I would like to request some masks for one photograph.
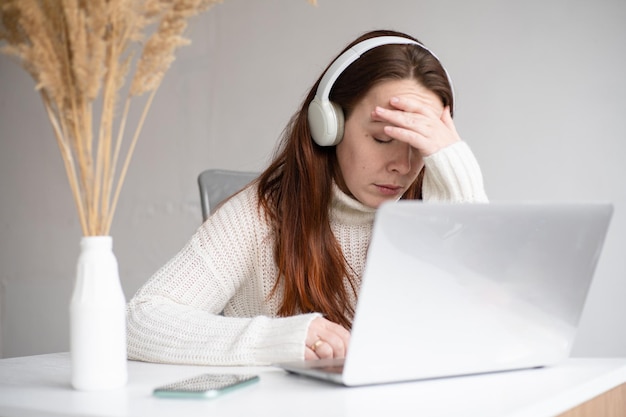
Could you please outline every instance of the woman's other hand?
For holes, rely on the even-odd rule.
[[[306,342],[305,359],[308,360],[330,358],[343,358],[346,354],[350,337],[350,332],[340,325],[330,321],[322,317],[318,317],[312,321],[309,327]]]

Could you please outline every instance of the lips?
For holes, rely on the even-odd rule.
[[[375,185],[380,192],[385,195],[396,195],[402,191],[403,187],[397,186],[398,185],[384,184],[375,184]]]

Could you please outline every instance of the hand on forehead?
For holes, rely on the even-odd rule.
[[[444,109],[441,99],[433,92],[427,89],[415,81],[411,80],[400,80],[383,83],[373,88],[364,98],[364,103],[367,110],[372,113],[372,119],[376,121],[384,121],[376,115],[375,111],[376,107],[381,107],[393,110],[401,110],[406,112],[415,113],[427,114],[432,117],[440,118]]]

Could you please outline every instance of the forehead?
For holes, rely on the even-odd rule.
[[[392,80],[381,82],[370,89],[363,98],[361,102],[357,104],[357,107],[362,106],[372,109],[376,106],[389,107],[389,102],[392,97],[401,97],[410,98],[424,102],[437,109],[443,109],[443,104],[439,96],[416,81],[412,79],[403,79],[401,80]]]

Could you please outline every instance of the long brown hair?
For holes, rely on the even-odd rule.
[[[329,217],[333,183],[339,176],[334,147],[320,147],[312,139],[307,118],[308,105],[313,100],[321,75],[284,131],[274,160],[261,175],[258,182],[258,194],[260,207],[272,226],[274,235],[274,255],[279,275],[273,294],[281,283],[284,289],[278,315],[285,316],[310,312],[321,312],[330,320],[350,329],[354,310],[350,302],[350,291],[356,292],[355,276],[345,259],[341,248],[332,232]],[[440,96],[444,105],[453,107],[453,94],[444,69],[436,58],[424,49],[414,45],[394,45],[377,47],[365,53],[339,76],[330,92],[330,99],[341,106],[347,120],[356,105],[372,87],[384,81],[396,79],[413,79]],[[393,35],[415,39],[405,34],[393,31],[372,31],[361,36],[350,44],[343,51],[368,38]],[[423,171],[402,198],[421,199],[421,184],[423,176]],[[350,288],[345,287],[346,278]]]

